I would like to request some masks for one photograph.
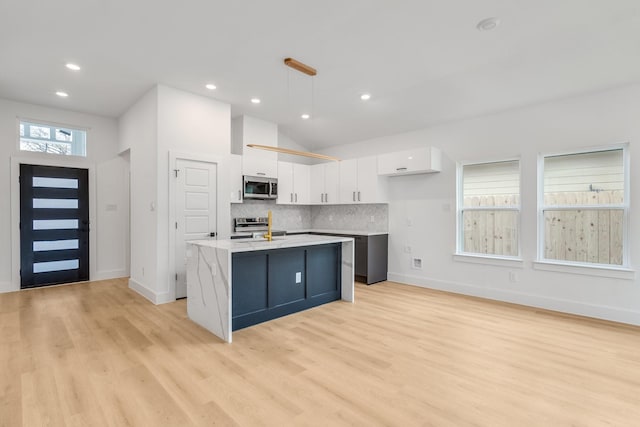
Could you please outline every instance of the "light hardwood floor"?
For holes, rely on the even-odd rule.
[[[156,307],[128,289],[124,279],[33,290],[0,295],[0,426],[73,426],[306,425],[329,426],[345,425],[522,426],[640,426],[640,328],[558,314],[386,282],[370,286],[356,285],[356,304],[337,302],[235,332],[233,345],[225,344],[187,319],[185,300]]]

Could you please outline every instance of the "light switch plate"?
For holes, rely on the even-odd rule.
[[[295,282],[296,284],[301,283],[301,272],[296,272],[296,282]]]

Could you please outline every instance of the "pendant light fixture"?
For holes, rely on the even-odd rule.
[[[284,59],[284,64],[293,69],[312,77],[311,84],[311,109],[310,113],[304,113],[300,116],[303,120],[307,120],[313,117],[314,78],[317,74],[317,70],[315,68],[289,57]],[[247,144],[248,147],[270,151],[273,151],[285,154],[301,156],[324,160],[335,161],[340,161],[340,159],[335,157],[311,152],[307,152],[271,146],[255,144]],[[289,83],[287,79],[287,89],[289,92]]]

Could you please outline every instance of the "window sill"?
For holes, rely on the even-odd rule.
[[[514,268],[523,268],[523,263],[522,259],[516,258],[511,258],[495,256],[474,254],[454,254],[453,257],[454,261],[473,263],[480,264]]]
[[[611,278],[629,280],[635,280],[635,270],[623,267],[614,267],[590,265],[576,265],[567,263],[546,260],[542,261],[533,261],[533,269],[540,270],[594,276]]]

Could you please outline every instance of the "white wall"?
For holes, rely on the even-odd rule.
[[[121,150],[130,150],[131,186],[131,271],[130,286],[155,304],[175,300],[175,283],[172,272],[174,265],[173,234],[169,226],[173,221],[170,194],[173,176],[171,159],[185,158],[218,162],[217,215],[218,231],[221,238],[228,238],[230,230],[229,172],[230,140],[230,106],[215,100],[159,85],[147,93],[119,119]]]
[[[441,148],[443,152],[443,171],[436,174],[390,178],[389,231],[389,278],[400,282],[625,322],[640,324],[640,279],[636,276],[630,280],[564,272],[541,271],[533,268],[533,262],[536,258],[536,171],[538,154],[600,146],[624,142],[630,142],[631,170],[630,251],[632,268],[640,267],[640,186],[636,185],[640,158],[634,157],[640,138],[640,84],[466,120],[449,123],[413,132],[375,139],[325,150],[326,154],[348,158],[431,145]],[[478,264],[454,260],[456,232],[455,227],[456,161],[476,162],[507,159],[520,156],[522,171],[522,206],[521,225],[522,266]],[[411,257],[423,258],[422,270],[411,268]],[[515,273],[516,281],[510,281],[510,272]],[[411,249],[411,254],[403,252],[408,245]]]
[[[85,167],[90,169],[90,189],[95,194],[90,194],[91,250],[90,277],[94,280],[124,276],[128,275],[127,264],[113,248],[124,246],[128,240],[128,235],[115,229],[128,213],[120,208],[123,199],[128,199],[128,188],[113,188],[121,197],[115,198],[105,190],[108,186],[122,184],[117,180],[120,172],[117,156],[118,146],[117,122],[113,119],[0,99],[0,164],[4,165],[0,169],[0,292],[19,290],[19,277],[17,273],[19,266],[19,241],[18,220],[12,221],[12,210],[14,217],[19,214],[19,197],[10,191],[19,189],[15,176],[11,176],[11,159],[14,158],[14,165],[20,162],[76,167]],[[87,129],[87,158],[81,158],[49,155],[19,151],[18,123],[20,119],[46,122]],[[105,212],[106,204],[117,205],[116,211]]]
[[[197,160],[217,162],[217,232],[220,239],[228,238],[230,233],[230,187],[229,173],[231,146],[231,128],[230,105],[205,97],[185,92],[161,85],[158,89],[158,109],[157,174],[158,178],[157,195],[158,204],[157,217],[157,240],[158,286],[156,290],[160,302],[175,300],[175,281],[171,270],[174,265],[173,228],[168,227],[173,221],[169,195],[175,176],[172,172],[174,166],[170,164],[170,155]]]
[[[157,108],[157,87],[147,93],[124,113],[119,120],[119,133],[120,151],[128,150],[129,156],[131,203],[130,208],[130,228],[131,232],[130,255],[130,285],[149,298],[153,296],[157,281],[157,263],[154,249],[157,245],[157,237],[156,233],[157,223],[156,209],[157,205],[157,166],[156,157],[157,123],[158,117]]]

